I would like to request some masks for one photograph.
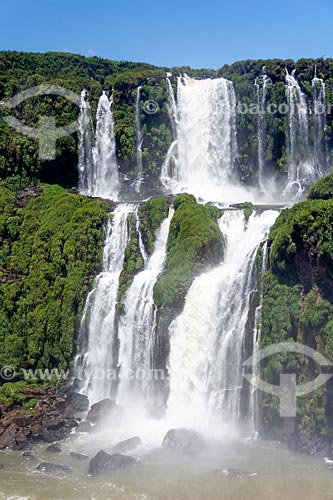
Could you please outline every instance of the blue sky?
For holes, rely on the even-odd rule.
[[[0,49],[8,49],[28,51],[66,51],[85,55],[94,54],[105,58],[148,62],[156,65],[171,66],[189,65],[196,68],[205,67],[218,68],[224,64],[244,59],[270,58],[333,57],[333,0],[230,0],[226,2],[222,0],[154,0],[116,0],[0,0]]]

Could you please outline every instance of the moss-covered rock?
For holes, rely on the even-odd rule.
[[[154,293],[154,300],[158,307],[169,307],[178,310],[183,303],[186,294],[195,276],[207,266],[217,264],[222,259],[223,239],[222,234],[217,223],[218,218],[222,216],[222,211],[215,207],[198,204],[193,196],[185,194],[175,198],[174,203],[175,212],[171,222],[167,245],[168,255],[165,269],[155,286]]]
[[[154,245],[156,232],[159,228],[164,219],[168,216],[168,212],[169,208],[166,198],[162,197],[157,197],[151,199],[146,202],[141,204],[138,211],[140,220],[140,229],[143,241],[147,254],[151,255],[154,249]]]
[[[308,199],[311,199],[316,200],[321,199],[325,200],[333,198],[333,174],[331,174],[325,177],[324,177],[315,183],[310,189],[308,195]]]
[[[41,195],[20,206],[18,193],[2,191],[0,210],[0,254],[2,275],[0,279],[0,365],[9,365],[18,369],[29,367],[37,368],[67,367],[71,365],[75,344],[75,335],[79,326],[80,316],[88,289],[101,264],[105,225],[108,206],[105,202],[70,193],[58,186],[44,186]]]

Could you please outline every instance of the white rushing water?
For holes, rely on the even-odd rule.
[[[252,368],[252,374],[250,392],[250,409],[249,407],[251,433],[254,438],[257,438],[259,431],[259,406],[258,391],[256,388],[258,380],[260,376],[260,366],[258,362],[262,332],[262,308],[264,295],[263,292],[262,284],[260,284],[259,304],[255,312],[255,321],[253,335],[253,344],[252,355],[253,359]],[[260,274],[261,278],[268,268],[268,260],[269,254],[268,243],[266,240],[262,246]]]
[[[90,106],[87,97],[87,91],[83,90],[81,93],[79,123],[79,162],[78,166],[79,178],[79,191],[82,193],[88,193],[92,191],[94,182],[94,174],[92,150],[94,139],[94,132]]]
[[[129,204],[123,204],[117,206],[113,214],[112,222],[108,224],[103,260],[103,270],[96,279],[94,289],[89,295],[82,323],[82,329],[88,323],[85,334],[88,338],[88,346],[82,362],[83,377],[85,385],[82,392],[89,396],[90,404],[110,396],[114,387],[115,378],[113,376],[114,363],[115,321],[118,287],[119,289],[119,277],[123,267],[125,250],[128,242],[128,215],[134,211],[135,207]]]
[[[79,121],[80,127],[79,152],[80,192],[88,196],[100,197],[117,201],[119,196],[119,178],[116,154],[116,146],[114,124],[112,110],[112,97],[109,99],[104,91],[98,102],[96,118],[96,123],[95,142],[93,148],[90,139],[91,119],[89,119],[89,106],[84,97],[81,96],[81,113]]]
[[[141,189],[143,169],[142,150],[143,142],[143,138],[141,126],[141,86],[137,87],[136,100],[135,114],[136,118],[136,145],[137,167],[137,178],[135,184],[135,191],[140,194]]]
[[[301,195],[303,191],[303,182],[310,184],[320,177],[319,172],[316,171],[315,165],[310,146],[309,113],[305,94],[303,93],[295,76],[296,69],[292,71],[291,76],[286,69],[286,92],[289,110],[287,131],[288,171],[288,183],[285,193],[286,197],[294,198]]]
[[[312,81],[313,100],[315,127],[314,139],[316,167],[320,177],[329,174],[328,168],[327,155],[328,151],[327,146],[327,136],[326,131],[327,117],[326,94],[325,84],[323,79],[317,77],[317,69],[316,67],[314,77]]]
[[[166,247],[170,223],[174,211],[170,209],[168,218],[164,220],[157,234],[153,253],[146,262],[145,269],[136,275],[126,295],[124,306],[124,315],[120,318],[119,335],[120,348],[119,353],[120,381],[118,393],[118,401],[125,406],[129,400],[145,403],[150,403],[152,386],[149,377],[149,371],[152,367],[153,358],[154,310],[153,290],[157,279],[164,267],[167,253]],[[138,370],[142,373],[142,377],[132,377]]]
[[[237,154],[236,127],[235,122],[236,98],[232,82],[223,78],[196,80],[186,76],[178,78],[177,95],[177,110],[171,114],[177,117],[176,127],[177,131],[177,146],[178,154],[176,166],[168,180],[168,167],[165,164],[162,170],[163,184],[168,186],[173,193],[185,191],[209,200],[220,199],[234,175],[235,171],[235,161]],[[172,97],[169,97],[171,110],[175,107]],[[171,150],[169,150],[169,158],[171,158]],[[172,96],[170,86],[169,96]]]
[[[257,115],[258,135],[258,182],[261,189],[265,189],[267,182],[267,173],[265,168],[266,164],[266,160],[265,156],[266,152],[266,129],[265,124],[266,108],[267,86],[273,82],[267,75],[265,66],[263,66],[261,74],[255,81],[255,86],[257,95],[258,117]]]
[[[170,373],[170,394],[168,404],[168,418],[188,427],[192,426],[208,432],[211,427],[211,423],[217,418],[222,422],[236,423],[240,415],[241,393],[243,382],[243,353],[245,329],[248,318],[250,295],[255,287],[254,271],[256,254],[258,246],[265,238],[277,215],[277,211],[266,211],[261,214],[253,214],[247,223],[241,211],[226,211],[220,222],[220,229],[226,237],[225,257],[221,265],[197,277],[188,292],[183,312],[170,326],[171,346],[169,367]]]

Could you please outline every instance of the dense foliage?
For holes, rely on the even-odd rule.
[[[75,346],[75,335],[78,329],[81,313],[87,291],[101,263],[107,204],[104,202],[69,193],[59,186],[50,186],[44,185],[40,195],[32,198],[28,190],[26,198],[20,198],[20,192],[14,192],[2,187],[0,201],[0,366],[8,365],[18,368],[67,368],[71,363]]]
[[[155,286],[154,293],[155,303],[160,307],[173,307],[176,311],[184,300],[186,294],[195,275],[202,271],[206,266],[219,262],[222,257],[222,235],[216,220],[222,215],[221,210],[211,206],[198,204],[193,196],[185,194],[176,197],[174,201],[175,212],[171,222],[167,245],[168,255],[165,269]]]
[[[308,199],[324,199],[324,200],[333,198],[333,174],[327,175],[329,176],[324,177],[311,187],[308,193]]]
[[[42,54],[5,51],[0,53],[0,100],[8,100],[23,90],[45,83],[55,84],[79,94],[83,88],[87,89],[93,115],[96,111],[98,99],[103,89],[109,94],[113,91],[113,105],[118,159],[121,173],[132,181],[137,173],[136,146],[136,110],[137,90],[140,85],[140,115],[143,138],[142,148],[144,185],[148,192],[154,192],[161,167],[173,138],[172,129],[168,113],[168,103],[165,77],[168,70],[172,73],[172,86],[176,89],[176,77],[184,73],[197,78],[222,76],[233,81],[238,103],[256,106],[258,100],[254,84],[264,65],[272,83],[267,86],[266,105],[278,105],[286,103],[285,80],[285,69],[291,71],[295,68],[299,83],[308,100],[309,107],[313,108],[313,92],[311,84],[316,64],[317,75],[325,81],[327,103],[333,105],[333,59],[302,59],[296,62],[290,60],[244,61],[224,66],[219,70],[196,70],[186,67],[168,69],[155,67],[144,63],[118,62],[95,57],[87,58],[82,56],[64,53],[48,53]],[[57,159],[50,161],[41,161],[38,156],[38,144],[36,139],[15,133],[4,121],[0,120],[0,178],[17,175],[24,180],[36,178],[46,182],[56,182],[65,186],[74,186],[77,182],[77,138],[75,134],[57,140]],[[31,98],[9,111],[0,106],[0,115],[13,114],[27,125],[36,126],[40,115],[55,116],[57,127],[76,121],[79,109],[67,99],[50,95]],[[245,183],[255,183],[258,169],[258,112],[237,113],[237,139],[239,147],[238,167],[241,178]],[[265,115],[265,162],[268,170],[284,177],[287,167],[286,140],[286,115],[278,112]],[[332,113],[327,113],[327,126],[328,150],[332,152]],[[313,140],[315,123],[311,120],[311,144]],[[155,108],[152,112],[146,104],[153,100]]]
[[[265,274],[263,282],[262,337],[262,347],[281,342],[297,342],[308,346],[325,355],[329,360],[333,359],[333,200],[313,199],[299,203],[291,208],[282,211],[270,233],[270,271]],[[310,432],[314,436],[331,434],[333,428],[332,407],[332,387],[330,383],[312,393],[297,399],[297,410],[296,429],[298,437]],[[278,385],[280,373],[296,373],[298,384],[305,383],[316,378],[321,369],[308,357],[288,353],[271,356],[263,364],[263,379]],[[263,398],[263,423],[265,428],[282,427],[283,423],[279,416],[279,405],[276,397],[265,394]],[[327,192],[326,187],[330,183],[326,180],[317,182],[312,193]]]

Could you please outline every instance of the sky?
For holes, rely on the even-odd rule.
[[[0,0],[0,50],[41,51],[63,51],[87,55],[95,55],[111,59],[146,62],[160,66],[191,66],[195,68],[218,68],[226,64],[245,59],[299,58],[333,57],[333,0],[228,0],[191,0],[136,0]]]

